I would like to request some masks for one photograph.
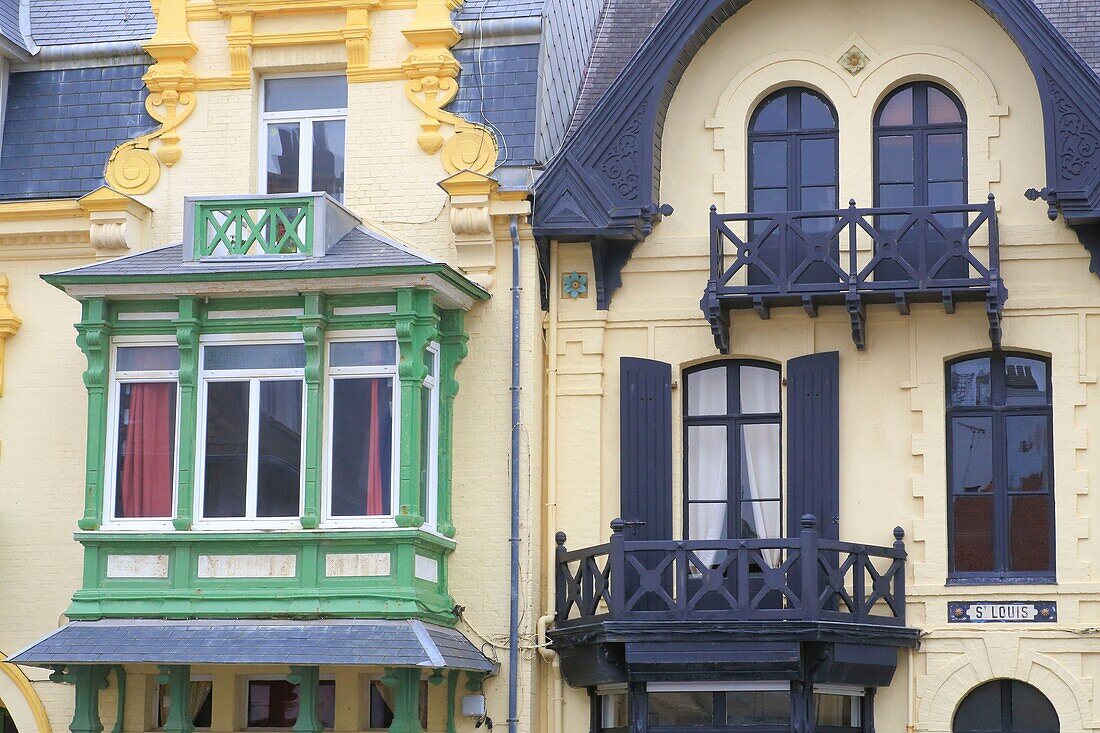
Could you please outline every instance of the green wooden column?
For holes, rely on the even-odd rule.
[[[393,693],[393,721],[389,729],[389,733],[424,733],[419,716],[420,676],[420,670],[416,668],[388,668],[381,681]]]
[[[452,310],[443,312],[440,351],[440,390],[438,478],[438,529],[446,537],[455,537],[452,508],[453,504],[453,438],[454,402],[460,388],[456,378],[457,369],[468,353],[468,336],[464,329],[464,311]]]
[[[175,529],[183,531],[190,530],[193,522],[195,481],[195,468],[198,425],[197,426],[199,363],[200,353],[199,340],[202,324],[199,299],[189,295],[178,300],[178,317],[174,322],[177,343],[180,351],[180,362],[178,374],[180,395],[179,406],[179,453],[177,483],[177,502],[176,513],[173,523]]]
[[[304,509],[300,519],[303,529],[313,529],[318,526],[321,512],[320,467],[322,458],[323,384],[325,357],[325,333],[327,326],[326,306],[324,295],[317,293],[307,293],[304,298],[304,312],[300,319],[306,350],[305,380],[306,388],[306,413],[304,429],[305,450],[304,481]]]
[[[459,677],[461,673],[459,670],[452,670],[448,672],[447,681],[447,702],[446,733],[457,733],[455,720],[456,716],[456,706],[457,688]]]
[[[423,383],[429,372],[425,350],[430,343],[439,337],[439,318],[435,315],[431,291],[407,288],[398,291],[395,323],[400,353],[398,372],[401,387],[400,424],[400,441],[401,475],[399,489],[399,506],[396,518],[397,524],[402,527],[420,527],[425,521],[425,507],[421,506],[422,468],[425,458],[422,443],[422,422],[429,417],[424,414]]]
[[[102,522],[106,443],[110,349],[110,329],[108,321],[108,306],[103,298],[95,298],[82,302],[82,321],[77,325],[78,335],[77,342],[87,360],[87,368],[82,377],[88,394],[88,425],[86,451],[85,507],[83,517],[77,522],[80,529],[90,531],[98,529]]]
[[[108,667],[97,665],[81,665],[71,667],[63,672],[59,670],[50,675],[50,680],[57,683],[66,683],[75,685],[75,701],[73,718],[69,728],[72,733],[100,733],[104,730],[99,711],[99,702],[100,692],[108,686]]]
[[[193,733],[194,729],[190,708],[190,667],[186,665],[159,666],[160,672],[157,676],[157,682],[162,685],[166,685],[169,693],[169,710],[163,729],[163,733]]]
[[[299,712],[293,730],[297,733],[322,733],[323,728],[319,714],[319,668],[315,666],[290,666],[291,674],[286,678],[290,683],[298,686]]]

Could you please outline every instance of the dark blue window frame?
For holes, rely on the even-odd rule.
[[[947,487],[948,585],[1012,583],[1055,583],[1056,579],[1055,489],[1051,360],[1029,353],[995,351],[951,360],[945,369]],[[1009,442],[1009,422],[1028,418],[1045,420],[1045,455],[1042,470],[1047,484],[1043,490],[1010,489]],[[1046,569],[1016,567],[1011,556],[1012,543],[1027,539],[1013,534],[1012,504],[1017,500],[1045,497],[1047,520],[1037,529],[1045,531]],[[990,568],[957,570],[962,553],[973,563],[974,551],[960,553],[957,521],[975,521],[976,514],[960,517],[957,502],[989,497],[987,512],[991,521],[988,531],[992,554],[992,562]],[[978,434],[991,430],[990,447],[989,488],[955,486],[955,468],[964,457],[956,454],[956,427]],[[967,405],[953,398],[952,390],[954,370],[969,365],[978,365],[988,361],[988,378],[984,386],[987,395]],[[1018,372],[1020,366],[1029,362],[1042,367],[1044,384],[1035,384],[1043,399],[1012,404],[1008,397],[1009,367]]]

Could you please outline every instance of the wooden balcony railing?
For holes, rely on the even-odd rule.
[[[566,550],[564,532],[557,535],[556,628],[604,622],[688,621],[741,622],[823,621],[901,627],[905,626],[905,551],[902,528],[895,528],[893,546],[883,547],[827,540],[819,537],[815,517],[808,515],[802,519],[803,529],[798,538],[731,540],[665,541],[629,541],[624,538],[622,520],[614,520],[610,543],[575,551]]]
[[[995,200],[991,194],[985,204],[896,208],[859,208],[853,199],[845,210],[726,214],[711,208],[711,274],[701,305],[712,325],[719,348],[728,352],[729,310],[753,308],[764,319],[772,307],[801,306],[814,318],[820,305],[847,305],[852,321],[853,337],[861,349],[866,341],[866,305],[876,303],[894,303],[905,314],[912,302],[940,302],[952,313],[956,301],[985,301],[992,342],[999,346],[1001,313],[1007,295],[1000,275],[999,240]]]

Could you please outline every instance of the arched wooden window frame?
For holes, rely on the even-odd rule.
[[[1056,709],[1047,697],[1038,689],[1019,680],[1001,679],[985,683],[975,688],[963,699],[955,713],[952,725],[952,733],[1044,733],[1059,733],[1060,727]],[[988,694],[1000,696],[1000,713],[999,728],[989,728],[988,707],[979,698]],[[1031,709],[1027,711],[1030,719],[1025,724],[1015,720],[1020,707],[1016,700],[1022,693],[1030,696]],[[981,719],[980,728],[971,726],[965,718],[977,718]],[[1041,727],[1034,727],[1037,721]],[[976,709],[968,711],[968,706]]]

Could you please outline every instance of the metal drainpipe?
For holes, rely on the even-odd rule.
[[[511,396],[512,419],[511,432],[511,467],[510,471],[511,493],[510,580],[510,593],[508,701],[508,715],[507,726],[509,733],[516,733],[518,722],[519,598],[520,491],[520,347],[521,343],[520,336],[520,244],[517,214],[510,217],[510,231],[512,242],[512,321]]]

